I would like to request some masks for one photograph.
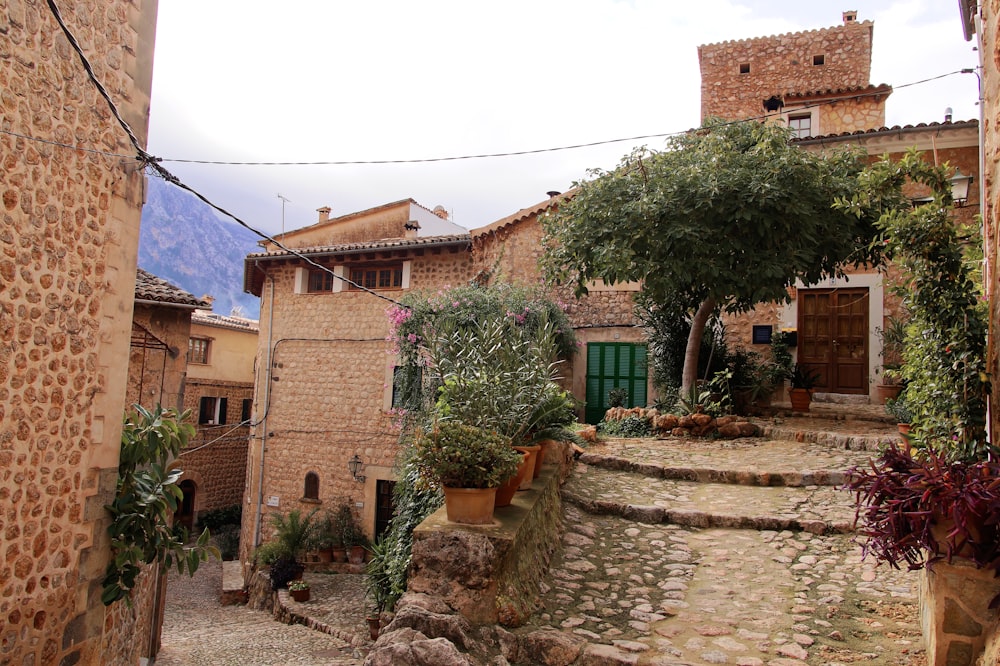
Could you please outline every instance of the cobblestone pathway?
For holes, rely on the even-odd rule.
[[[192,579],[172,571],[169,579],[164,624],[161,641],[162,648],[155,662],[159,666],[358,666],[363,662],[348,643],[336,637],[298,625],[288,625],[275,621],[268,613],[251,610],[244,606],[221,606],[218,602],[221,590],[221,563],[211,562],[202,566]]]
[[[848,467],[865,464],[872,452],[857,449],[893,439],[893,426],[875,421],[833,420],[813,417],[774,424],[783,430],[776,440],[746,439],[731,441],[615,440],[590,447],[563,488],[565,534],[543,587],[542,607],[518,633],[551,626],[591,642],[589,665],[684,666],[731,664],[737,666],[845,666],[850,665],[920,666],[926,663],[918,621],[915,574],[863,561],[849,531],[853,516],[851,495],[837,489]],[[159,666],[203,665],[362,664],[362,655],[345,638],[364,651],[368,646],[360,614],[361,576],[309,574],[315,599],[291,606],[338,636],[277,622],[266,613],[218,605],[220,572],[216,564],[203,568],[194,579],[171,576]],[[548,663],[543,655],[532,655],[537,663]]]

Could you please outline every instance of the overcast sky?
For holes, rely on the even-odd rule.
[[[149,151],[162,158],[233,161],[319,161],[408,160],[531,150],[681,131],[699,125],[700,91],[697,45],[841,25],[843,10],[858,10],[858,19],[875,21],[872,83],[897,87],[886,103],[888,125],[942,121],[945,107],[953,107],[955,121],[979,118],[977,77],[965,73],[906,88],[900,86],[978,64],[973,42],[964,42],[956,1],[950,0],[810,0],[798,3],[752,0],[514,0],[503,1],[375,0],[168,0],[158,5]],[[307,166],[219,166],[163,163],[186,183],[269,234],[281,231],[283,194],[286,230],[316,222],[316,208],[329,205],[335,216],[410,197],[430,208],[443,204],[459,225],[475,229],[542,200],[548,190],[566,190],[592,167],[611,168],[636,145],[663,146],[663,139],[655,138],[536,155],[397,165]]]

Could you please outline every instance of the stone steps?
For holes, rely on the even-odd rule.
[[[712,527],[742,529],[807,531],[813,534],[850,533],[853,529],[854,510],[849,493],[839,490],[839,485],[717,483],[658,478],[638,473],[591,466],[581,461],[561,490],[563,499],[593,515],[614,515],[648,524],[664,523],[693,527]],[[826,479],[833,475],[821,474]]]

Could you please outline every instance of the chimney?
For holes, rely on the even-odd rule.
[[[449,216],[445,208],[441,205],[436,205],[432,212],[441,219],[448,220]]]
[[[847,25],[857,22],[857,10],[850,10],[848,11],[844,11],[842,15],[844,24]]]
[[[548,191],[546,194],[551,198],[555,198],[561,194],[561,192],[559,191],[551,190],[553,191]]]
[[[944,122],[948,123],[952,122],[953,115],[953,111],[952,107],[946,107],[945,111]]]
[[[421,228],[419,222],[416,220],[411,220],[404,224],[404,238],[409,239],[415,239],[418,237],[419,229]]]
[[[320,208],[316,209],[319,214],[319,221],[320,223],[330,220],[330,215],[331,209],[328,205]]]

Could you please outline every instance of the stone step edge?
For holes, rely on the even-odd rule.
[[[368,636],[342,630],[323,621],[309,616],[303,609],[306,605],[293,600],[286,589],[280,589],[277,593],[273,614],[274,618],[286,624],[300,624],[316,631],[330,635],[346,642],[356,649],[370,645],[371,641]]]
[[[833,534],[849,534],[855,531],[851,523],[817,520],[805,520],[772,516],[740,516],[708,513],[689,509],[668,509],[657,506],[624,504],[622,503],[584,498],[569,491],[564,488],[561,492],[563,500],[593,515],[611,515],[647,524],[672,524],[686,527],[709,528],[754,529],[760,531],[784,531],[807,532],[819,536]]]
[[[807,430],[780,425],[757,423],[764,437],[771,440],[784,440],[822,444],[832,448],[856,451],[865,451],[876,452],[894,442],[902,442],[901,436],[896,434],[874,435],[862,435],[823,431]]]
[[[604,469],[627,472],[663,479],[704,483],[716,483],[733,485],[802,487],[807,486],[843,486],[846,481],[845,470],[822,470],[761,472],[749,470],[723,470],[711,468],[687,468],[668,466],[655,463],[641,463],[623,457],[590,453],[584,453],[578,458],[579,462]]]

